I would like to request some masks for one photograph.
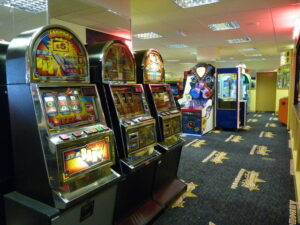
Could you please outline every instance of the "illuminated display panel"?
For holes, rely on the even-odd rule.
[[[236,108],[237,94],[237,76],[239,76],[235,73],[225,73],[223,74],[218,74],[218,104],[219,108],[228,109],[234,109]]]
[[[95,87],[93,86],[91,87],[80,87],[68,88],[64,87],[58,88],[41,88],[40,90],[47,119],[48,129],[51,131],[59,130],[64,128],[77,126],[99,122],[98,114],[98,110],[95,101],[97,97]]]
[[[135,80],[135,69],[133,56],[127,46],[119,43],[115,43],[111,45],[110,45],[106,51],[105,54],[103,68],[104,66],[104,80],[111,81],[130,81],[134,82]]]
[[[34,45],[33,50],[32,78],[33,81],[43,81],[52,80],[56,81],[60,80],[67,81],[78,81],[85,80],[88,76],[88,68],[86,55],[84,49],[84,47],[77,38],[70,33],[62,29],[56,28],[54,29],[49,29],[42,33],[37,39]]]
[[[120,119],[125,118],[131,118],[136,116],[145,114],[143,103],[143,91],[141,87],[139,86],[114,86],[113,88],[112,86],[112,91],[115,105],[120,118]]]
[[[167,92],[166,87],[162,86],[157,86],[159,87],[151,87],[152,91],[152,93],[156,108],[158,112],[170,110],[171,109],[173,105],[172,104],[172,97],[170,91],[168,91]]]
[[[164,69],[164,65],[162,59],[160,55],[157,51],[149,51],[151,52],[147,54],[144,61],[144,82],[147,83],[163,83],[165,80]]]
[[[80,147],[75,149],[69,150],[63,152],[63,160],[64,170],[63,177],[64,181],[68,179],[71,176],[77,173],[85,170],[109,160],[111,158],[109,150],[109,137],[105,137],[105,139],[91,143],[90,143],[85,146]]]

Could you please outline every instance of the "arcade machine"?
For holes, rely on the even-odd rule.
[[[241,68],[217,68],[217,91],[216,118],[216,127],[223,129],[237,129],[246,125],[246,101],[242,99],[242,90],[243,92],[242,83],[242,79]]]
[[[151,198],[155,171],[161,154],[154,148],[157,144],[156,137],[155,119],[151,115],[142,84],[137,84],[134,58],[128,47],[121,41],[115,40],[96,44],[89,47],[88,49],[93,80],[98,85],[98,89],[102,96],[106,96],[107,100],[106,111],[106,115],[110,118],[111,122],[110,126],[113,128],[117,143],[118,155],[118,159],[121,165],[121,171],[124,175],[124,180],[120,182],[117,199],[117,206],[115,216],[116,223],[124,225],[126,224],[131,225],[146,224],[159,214],[162,209],[160,205]]]
[[[121,176],[110,168],[115,162],[114,136],[112,130],[107,127],[102,110],[98,93],[95,85],[89,83],[89,68],[86,50],[75,34],[66,28],[52,25],[24,32],[12,40],[7,51],[7,81],[14,159],[16,191],[5,195],[7,222],[10,225],[28,224],[35,225],[58,225],[62,224],[83,225],[95,225],[99,223],[109,225],[113,223],[113,216],[117,187],[117,183]]]
[[[12,191],[13,191],[13,164],[11,144],[10,127],[9,119],[8,100],[7,96],[6,73],[6,69],[5,65],[7,48],[8,48],[8,43],[4,42],[0,42],[0,122],[1,126],[0,137],[0,149],[1,153],[0,162],[0,171],[2,171],[0,174],[0,224],[6,224],[5,220],[4,203],[3,195]]]
[[[177,173],[184,140],[179,137],[182,132],[181,125],[181,112],[177,109],[175,101],[171,91],[170,85],[165,83],[165,74],[163,61],[159,52],[154,49],[150,49],[147,51],[138,51],[135,55],[137,67],[137,77],[139,83],[143,83],[152,116],[156,119],[157,128],[156,130],[158,142],[157,150],[162,153],[162,157],[156,171],[154,186],[154,199],[163,205],[168,205],[178,196],[186,190],[186,184],[181,181],[177,178]]]
[[[182,125],[183,133],[187,134],[200,135],[204,134],[210,131],[214,128],[213,100],[214,92],[214,79],[215,68],[210,64],[203,63],[199,63],[195,65],[189,73],[192,75],[186,77],[185,88],[183,98],[178,101],[181,105],[182,117]]]

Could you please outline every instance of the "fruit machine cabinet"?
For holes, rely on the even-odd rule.
[[[5,197],[7,224],[14,225],[23,224],[40,225],[49,224],[57,225],[64,224],[81,225],[112,224],[118,183],[121,176],[110,167],[115,164],[114,133],[107,126],[101,107],[99,95],[95,84],[90,84],[88,59],[86,50],[75,34],[68,29],[61,26],[51,25],[22,33],[11,41],[8,48],[6,62],[9,106],[14,157],[16,191],[9,193]]]
[[[186,190],[186,184],[177,178],[177,173],[184,141],[180,136],[182,132],[181,125],[181,112],[177,109],[170,85],[165,83],[165,73],[163,60],[158,50],[153,49],[138,51],[135,54],[137,69],[137,75],[138,83],[142,83],[144,87],[152,116],[156,119],[157,128],[156,130],[158,142],[157,150],[162,153],[162,157],[156,171],[153,193],[154,199],[162,205],[167,206]]]
[[[238,129],[246,125],[246,100],[242,100],[242,89],[243,91],[242,83],[242,79],[241,68],[217,68],[217,95],[216,100],[217,104],[216,111],[216,127],[222,129]]]
[[[181,105],[182,117],[182,125],[183,133],[190,135],[202,135],[211,131],[214,127],[214,104],[215,76],[214,78],[215,71],[215,67],[210,64],[202,63],[198,63],[189,71],[189,75],[186,77],[185,88],[183,98],[179,100]]]
[[[106,115],[110,117],[112,127],[114,131],[116,139],[118,152],[118,158],[121,166],[120,169],[124,175],[124,179],[120,184],[117,198],[116,219],[116,224],[129,224],[134,225],[147,223],[157,216],[162,209],[160,205],[152,199],[152,193],[153,181],[157,165],[161,155],[155,148],[157,144],[155,119],[151,115],[142,84],[136,84],[135,60],[133,55],[129,49],[122,41],[115,40],[110,42],[99,43],[88,47],[92,78],[93,82],[97,83],[99,91],[106,95],[107,105],[103,107],[106,108]]]
[[[6,54],[9,42],[0,42],[0,122],[1,126],[0,137],[0,149],[1,153],[0,164],[0,171],[2,171],[0,175],[0,224],[6,224],[5,220],[4,203],[3,195],[12,191],[14,186],[13,179],[13,164],[11,144],[10,127],[9,117],[8,102],[7,92],[6,77],[6,68],[5,64],[6,60]]]

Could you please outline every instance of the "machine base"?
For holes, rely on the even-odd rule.
[[[113,214],[115,206],[115,199],[117,188],[117,184],[115,184],[108,188],[107,188],[82,202],[65,210],[59,210],[55,208],[16,192],[12,192],[6,195],[5,196],[5,204],[7,224],[12,225],[22,225],[26,224],[35,225],[67,225],[65,224],[74,225],[109,225],[113,224]]]
[[[118,225],[138,225],[147,224],[150,222],[159,215],[162,210],[162,209],[156,202],[152,200],[149,200],[139,207],[131,214],[120,222]]]

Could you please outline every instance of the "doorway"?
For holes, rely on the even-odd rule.
[[[256,102],[256,111],[261,112],[274,112],[275,110],[276,90],[276,83],[277,73],[275,72],[259,72],[258,74],[257,72],[257,77]]]

